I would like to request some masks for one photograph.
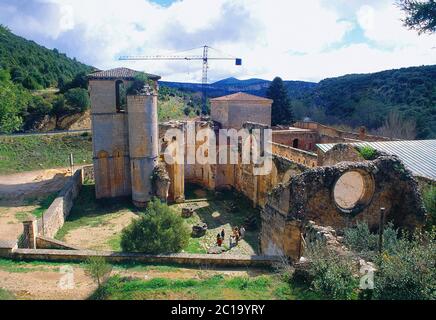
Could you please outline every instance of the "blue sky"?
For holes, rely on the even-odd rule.
[[[318,81],[325,78],[352,73],[365,73],[410,66],[436,64],[436,35],[420,35],[401,26],[402,13],[394,4],[394,0],[216,0],[45,0],[0,0],[0,23],[8,26],[13,32],[51,48],[56,48],[72,57],[102,69],[124,66],[162,75],[164,80],[201,82],[201,62],[155,62],[127,62],[118,60],[119,55],[148,55],[167,54],[200,47],[206,44],[244,60],[240,68],[227,61],[211,61],[209,73],[210,82],[228,77],[272,79],[275,75],[290,80]],[[200,49],[183,54],[202,54]],[[212,51],[211,55],[225,55]]]

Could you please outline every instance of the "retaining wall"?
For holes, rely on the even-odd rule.
[[[81,262],[90,257],[103,257],[109,262],[115,263],[126,262],[154,263],[165,264],[171,264],[194,265],[200,266],[208,265],[228,267],[267,267],[281,261],[280,257],[276,256],[243,256],[196,254],[182,254],[156,255],[151,255],[136,253],[106,252],[86,250],[61,250],[31,249],[16,249],[4,254],[4,256],[19,260],[37,260],[55,262]],[[2,252],[0,250],[0,256],[3,256]]]
[[[42,218],[38,219],[37,223],[38,227],[38,234],[46,237],[53,238],[64,223],[67,216],[68,216],[73,205],[74,200],[79,193],[82,183],[82,169],[78,169],[73,176],[65,185],[51,205],[44,213]]]

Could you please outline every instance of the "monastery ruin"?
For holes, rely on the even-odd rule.
[[[130,195],[135,205],[143,207],[154,195],[167,202],[184,202],[185,183],[195,183],[209,190],[231,189],[243,194],[250,199],[253,205],[261,208],[261,228],[260,243],[261,253],[267,255],[285,255],[293,259],[301,258],[307,225],[313,224],[332,227],[339,230],[360,221],[367,221],[372,229],[377,229],[381,207],[386,209],[385,221],[393,221],[396,226],[412,229],[423,224],[426,215],[419,191],[417,177],[397,156],[379,151],[373,160],[364,160],[353,143],[392,143],[389,138],[368,135],[363,127],[359,133],[346,132],[312,122],[297,122],[291,127],[272,128],[272,171],[266,175],[253,175],[256,164],[222,164],[218,161],[212,164],[165,163],[166,149],[175,139],[168,141],[165,135],[168,129],[178,129],[183,132],[184,150],[197,152],[204,142],[191,141],[187,135],[187,127],[192,126],[197,130],[206,128],[212,135],[222,128],[247,129],[250,133],[254,129],[271,129],[271,100],[243,93],[236,93],[228,96],[211,99],[211,119],[199,119],[193,122],[181,121],[158,123],[157,112],[158,76],[148,75],[151,83],[139,94],[128,94],[125,104],[120,93],[122,87],[129,87],[137,72],[126,67],[93,73],[89,77],[89,87],[92,109],[93,153],[97,198],[111,198]],[[216,139],[218,150],[231,147],[227,140]],[[325,144],[333,144],[329,150],[321,148]],[[241,145],[237,150],[241,159]],[[425,180],[435,177],[421,177]]]

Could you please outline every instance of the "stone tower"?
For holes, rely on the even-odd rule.
[[[97,199],[132,195],[133,202],[138,206],[145,206],[152,196],[152,174],[158,160],[158,133],[157,110],[157,96],[159,76],[147,74],[152,83],[151,87],[141,93],[127,96],[126,91],[133,82],[138,72],[127,68],[117,68],[112,70],[96,72],[89,76],[89,90],[91,101],[91,109],[93,140],[93,158]]]

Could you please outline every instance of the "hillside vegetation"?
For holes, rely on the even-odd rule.
[[[10,174],[20,172],[61,167],[69,167],[69,155],[73,153],[75,164],[80,165],[92,163],[92,138],[86,134],[79,135],[74,135],[29,136],[5,137],[0,137],[0,174]]]
[[[363,125],[370,129],[380,128],[390,113],[398,113],[404,120],[413,120],[416,124],[416,138],[436,138],[436,66],[424,66],[385,71],[371,74],[350,75],[323,80],[314,88],[308,91],[301,97],[293,97],[293,103],[295,114],[301,118],[307,116],[317,121],[333,124],[344,124],[354,127]]]
[[[57,120],[69,115],[84,112],[89,106],[89,99],[86,87],[86,74],[91,72],[93,68],[68,57],[55,49],[51,50],[13,34],[5,27],[0,25],[0,133],[10,133],[19,131],[36,130],[47,121],[54,119],[54,124],[52,129],[56,129]]]

